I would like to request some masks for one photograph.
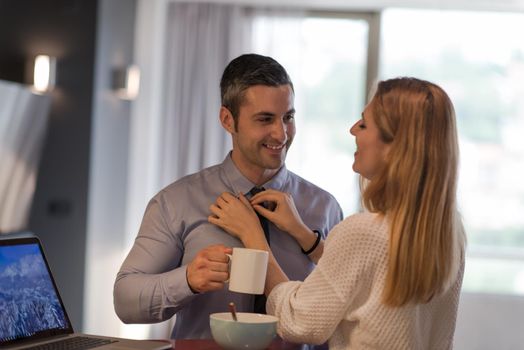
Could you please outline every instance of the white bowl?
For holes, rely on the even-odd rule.
[[[269,315],[252,313],[237,313],[237,321],[233,320],[231,313],[225,312],[223,313],[215,313],[210,315],[210,322],[211,332],[214,340],[222,347],[229,350],[237,350],[244,349],[255,350],[266,349],[270,345],[276,334],[276,326],[278,321],[277,317]]]

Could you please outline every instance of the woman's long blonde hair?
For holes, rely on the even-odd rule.
[[[383,141],[390,145],[384,168],[370,181],[364,185],[362,198],[364,206],[370,211],[384,214],[391,223],[388,268],[383,298],[384,304],[392,306],[401,306],[410,302],[424,303],[448,288],[455,278],[463,252],[465,240],[462,225],[457,213],[456,194],[458,171],[458,144],[454,109],[451,100],[441,88],[429,82],[413,78],[397,78],[380,82],[369,106]]]

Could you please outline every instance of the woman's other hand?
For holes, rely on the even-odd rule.
[[[250,202],[255,210],[261,215],[265,217],[278,227],[282,231],[287,232],[293,236],[295,232],[299,231],[302,229],[307,228],[303,222],[297,210],[292,197],[290,194],[270,189],[268,189],[257,194],[251,198]]]
[[[303,250],[314,263],[317,263],[323,252],[323,248],[324,242],[321,238],[320,233],[314,231],[305,225],[297,210],[292,197],[289,193],[268,189],[257,194],[251,198],[250,202],[258,213],[268,219],[282,231],[286,232],[296,240]]]

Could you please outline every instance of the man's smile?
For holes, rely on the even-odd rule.
[[[286,145],[285,142],[284,144],[276,145],[263,144],[263,146],[272,150],[279,150],[283,149]]]

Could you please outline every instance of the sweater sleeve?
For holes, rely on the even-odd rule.
[[[300,343],[320,344],[328,340],[348,312],[357,308],[362,301],[359,295],[367,292],[371,284],[377,260],[382,258],[386,252],[379,236],[371,230],[382,225],[372,222],[378,218],[369,214],[357,214],[346,219],[334,228],[327,238],[324,252],[315,269],[303,282],[291,281],[277,285],[269,295],[267,306],[267,312],[279,317],[277,332],[283,338],[290,341]]]

